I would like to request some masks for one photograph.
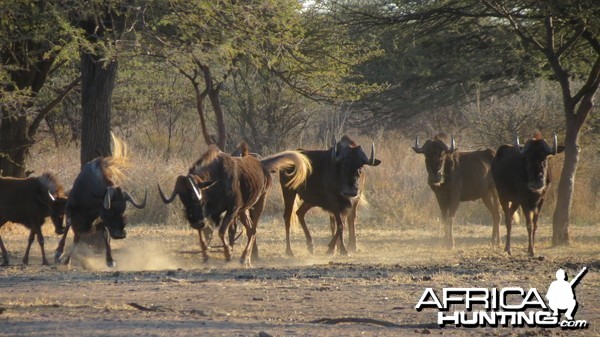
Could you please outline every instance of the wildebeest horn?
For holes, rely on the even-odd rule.
[[[450,151],[453,152],[456,150],[456,143],[453,135],[451,135],[451,146]]]
[[[109,209],[111,208],[111,204],[112,196],[114,195],[115,191],[116,190],[112,187],[111,186],[107,187],[106,192],[104,197],[103,206],[105,209]]]
[[[515,144],[514,146],[518,149],[520,149],[520,145],[519,138],[518,134],[515,134]]]
[[[135,207],[139,209],[141,209],[145,207],[147,199],[147,190],[146,188],[144,199],[141,204],[137,203],[135,200],[128,192],[124,191],[123,193],[125,197],[125,200],[129,202]]]
[[[57,200],[56,199],[52,194],[49,189],[48,192],[49,197],[53,202]]]
[[[195,182],[194,181],[191,176],[192,175],[188,175],[188,180],[192,189],[195,194],[197,198],[197,200],[201,200],[202,199],[201,194],[196,186]]]
[[[554,133],[553,142],[554,140],[553,145],[553,155],[557,155],[558,151],[557,141],[557,137],[556,133]]]
[[[169,204],[170,203],[174,200],[178,193],[177,193],[176,189],[173,190],[171,196],[168,198],[166,198],[159,184],[157,183],[158,188],[160,196],[162,200],[165,204]]]
[[[374,141],[372,144],[370,160],[369,161],[370,165],[374,166],[375,162],[375,148]]]
[[[415,140],[415,145],[412,147],[415,152],[418,153],[423,153],[423,151],[421,147],[419,147],[419,137],[420,136],[416,135]]]

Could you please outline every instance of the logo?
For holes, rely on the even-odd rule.
[[[418,312],[426,308],[438,308],[437,324],[441,327],[452,325],[458,327],[511,327],[560,327],[564,329],[579,329],[588,327],[587,321],[573,319],[578,307],[574,290],[588,270],[585,266],[571,281],[567,281],[567,275],[563,269],[559,269],[556,273],[556,280],[551,283],[545,296],[547,304],[536,288],[524,289],[519,287],[493,288],[443,288],[440,296],[431,288],[426,288],[415,307]],[[564,317],[561,321],[561,313],[564,313]]]

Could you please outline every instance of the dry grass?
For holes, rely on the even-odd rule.
[[[413,152],[411,146],[413,141],[395,133],[389,133],[376,140],[377,156],[383,162],[379,167],[367,167],[367,183],[366,196],[370,205],[359,209],[358,228],[366,228],[390,231],[390,235],[413,233],[415,237],[436,239],[440,235],[441,225],[439,210],[433,194],[427,185],[423,157]],[[172,230],[186,232],[190,231],[182,216],[182,207],[179,201],[165,206],[160,199],[156,187],[157,181],[167,193],[172,189],[176,176],[186,172],[189,166],[204,149],[189,152],[185,157],[173,158],[167,163],[152,149],[142,148],[130,147],[130,160],[133,165],[125,172],[127,176],[123,186],[139,199],[143,198],[144,191],[148,189],[148,206],[142,210],[129,207],[127,213],[131,229],[143,227],[145,232]],[[600,164],[600,159],[589,149],[584,149],[577,179],[577,187],[573,204],[573,241],[586,240],[587,226],[600,224],[600,203],[598,183],[594,174]],[[39,142],[33,150],[30,166],[38,175],[47,170],[54,171],[68,192],[79,170],[79,150],[73,147],[56,150],[49,143]],[[481,233],[491,232],[491,219],[481,201],[461,203],[455,222],[455,229],[458,239],[471,237],[474,228],[482,228]],[[263,217],[263,223],[272,223],[272,230],[277,232],[275,238],[284,242],[282,200],[278,179],[274,176],[274,182]],[[551,219],[555,201],[557,184],[554,184],[541,215],[541,237],[549,235]],[[312,209],[307,218],[313,231],[318,230],[328,233],[328,217],[321,211]],[[17,234],[25,242],[26,234],[22,226],[8,225],[0,229],[0,234]],[[553,162],[555,182],[559,179],[563,156],[559,155]],[[357,141],[368,149],[371,139],[357,136]],[[470,150],[467,140],[461,140],[461,149]],[[322,147],[308,144],[297,144],[307,149]],[[295,229],[293,236],[302,237],[301,230]],[[260,225],[259,238],[267,225]],[[45,232],[51,237],[50,226],[45,226]],[[140,144],[134,138],[127,143]],[[304,251],[304,243],[297,246]],[[54,248],[50,242],[47,247]]]

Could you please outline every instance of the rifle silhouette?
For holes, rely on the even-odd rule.
[[[573,288],[585,274],[587,271],[587,267],[583,267],[583,269],[571,280],[570,285]]]

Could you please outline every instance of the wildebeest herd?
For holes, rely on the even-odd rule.
[[[159,185],[157,190],[164,203],[171,203],[178,196],[185,209],[185,216],[192,228],[197,230],[203,261],[209,259],[203,229],[213,226],[224,248],[225,260],[230,261],[238,220],[246,231],[247,242],[239,261],[248,266],[258,257],[257,234],[259,221],[272,180],[272,174],[279,173],[284,203],[284,219],[286,234],[286,254],[293,256],[290,241],[290,225],[295,219],[299,221],[305,234],[308,250],[313,253],[313,241],[303,216],[314,206],[330,213],[332,238],[328,246],[328,253],[348,254],[343,233],[347,225],[349,230],[348,249],[356,252],[355,220],[357,207],[363,195],[366,181],[364,166],[377,166],[382,162],[375,158],[374,144],[369,155],[347,135],[327,150],[295,150],[285,151],[263,158],[251,153],[243,141],[233,155],[222,152],[213,145],[189,168],[188,172],[177,177],[171,194],[167,197]],[[524,214],[528,232],[528,254],[533,257],[538,217],[550,184],[548,159],[565,149],[557,145],[556,134],[551,147],[537,131],[522,147],[516,136],[514,145],[503,145],[496,151],[490,149],[468,152],[459,151],[453,136],[448,147],[439,134],[421,146],[417,137],[412,150],[424,155],[428,184],[434,193],[441,211],[444,227],[444,245],[450,249],[455,245],[451,226],[460,202],[481,199],[493,218],[492,245],[499,245],[500,206],[503,210],[507,231],[505,251],[511,255],[510,237],[514,213],[520,206]],[[99,157],[84,165],[67,194],[51,172],[32,178],[0,177],[0,227],[7,222],[21,223],[30,229],[27,247],[22,263],[27,265],[30,248],[36,236],[41,249],[43,264],[47,264],[41,227],[47,217],[51,218],[57,234],[63,235],[56,250],[55,260],[66,264],[82,238],[100,234],[105,246],[107,266],[116,266],[111,254],[110,239],[124,239],[126,235],[124,214],[127,202],[138,208],[145,208],[148,191],[140,204],[122,186],[123,170],[127,165],[127,146],[113,135],[113,155],[108,157]],[[69,229],[73,232],[73,244],[68,252],[63,252]],[[8,265],[8,254],[1,237],[2,265]]]

